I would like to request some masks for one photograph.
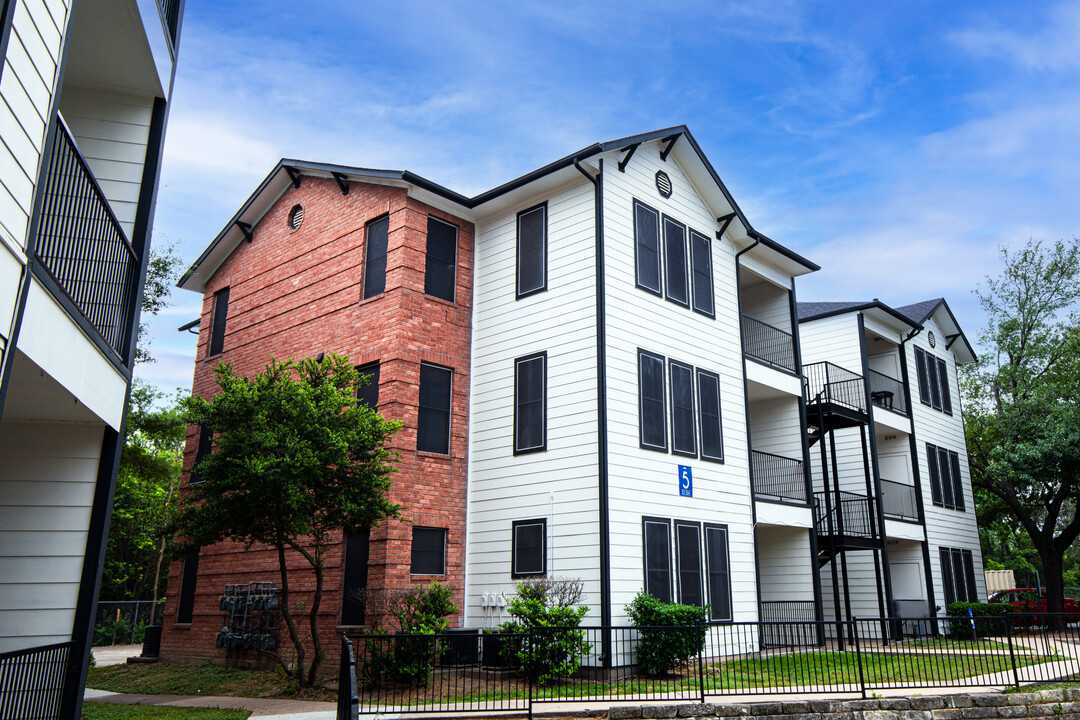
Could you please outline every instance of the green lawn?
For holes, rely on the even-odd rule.
[[[167,706],[153,706],[96,702],[84,702],[82,712],[82,720],[245,720],[250,716],[250,712],[245,710],[206,708],[183,708]]]
[[[336,701],[336,692],[323,689],[312,689],[297,693],[281,671],[251,671],[206,664],[202,665],[159,662],[147,664],[125,664],[89,669],[87,679],[87,688],[126,693],[222,696],[295,698],[329,701]]]

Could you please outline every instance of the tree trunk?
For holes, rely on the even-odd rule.
[[[309,615],[309,621],[313,642],[313,649],[314,653],[308,674],[308,686],[314,686],[318,668],[323,658],[323,651],[317,625],[318,612],[321,604],[324,575],[324,570],[321,556],[317,547],[316,552],[316,563],[314,567],[316,582],[315,594]]]
[[[290,608],[290,600],[285,550],[285,543],[282,539],[275,544],[278,552],[279,565],[281,580],[281,611],[296,653],[296,665],[294,675],[299,687],[305,687],[306,676],[304,670],[305,651],[303,643],[296,629]],[[285,666],[286,674],[289,669]]]

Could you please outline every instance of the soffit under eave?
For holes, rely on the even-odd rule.
[[[948,339],[957,336],[950,346],[950,350],[959,364],[969,364],[976,361],[977,357],[974,349],[967,340],[966,336],[956,320],[946,302],[942,301],[930,316]]]

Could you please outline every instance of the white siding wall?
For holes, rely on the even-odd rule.
[[[67,21],[68,3],[63,0],[21,0],[16,3],[12,28],[0,83],[0,230],[21,246],[25,246],[25,237],[48,119],[48,114],[61,48],[61,36]]]
[[[101,447],[104,425],[22,423],[11,421],[0,424],[0,544],[0,652],[70,640]]]
[[[640,146],[623,174],[610,158],[604,165],[605,260],[607,300],[607,363],[610,464],[612,597],[614,622],[624,622],[620,610],[643,586],[642,515],[728,525],[731,584],[735,620],[756,619],[755,565],[746,437],[745,406],[734,257],[735,251],[729,240],[716,240],[716,214],[706,207],[673,158],[662,162],[655,143]],[[639,448],[637,351],[639,347],[720,374],[725,464],[717,464]],[[633,204],[635,198],[712,238],[716,319],[711,319],[635,287]],[[693,472],[694,498],[679,497],[677,481],[678,465],[689,465]],[[674,192],[668,200],[658,196],[653,176],[660,168],[670,176]]]
[[[791,329],[791,309],[789,291],[765,281],[760,281],[748,286],[744,285],[742,289],[742,312],[755,319],[790,333]],[[749,273],[744,270],[744,280]]]
[[[582,578],[586,583],[586,604],[593,608],[592,618],[599,615],[597,375],[595,310],[594,187],[583,179],[546,197],[532,197],[503,216],[477,222],[472,366],[466,625],[475,627],[499,621],[480,606],[480,594],[503,592],[510,596],[515,587],[511,575],[511,524],[514,520],[548,518],[548,575]],[[513,455],[513,414],[514,358],[540,351],[548,352],[547,451],[517,456]],[[515,301],[516,245],[516,213],[545,200],[548,204],[548,291]]]
[[[802,461],[802,435],[800,424],[798,398],[777,398],[749,403],[752,448],[757,451],[767,452]]]
[[[810,552],[809,531],[805,529],[759,525],[757,531],[759,560],[760,564],[761,600],[765,602],[774,601],[814,601],[813,572],[814,562]]]

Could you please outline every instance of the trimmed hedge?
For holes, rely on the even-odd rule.
[[[638,627],[639,642],[638,647],[638,663],[649,672],[664,674],[695,655],[704,648],[707,629],[708,606],[685,605],[677,603],[665,603],[640,590],[631,603],[625,607],[632,624]]]
[[[1015,610],[1012,605],[1005,603],[981,603],[955,602],[948,605],[947,614],[950,618],[949,634],[953,637],[965,639],[972,639],[972,621],[970,617],[974,617],[975,632],[978,636],[995,635],[1002,635],[1006,633],[1009,621],[1004,618]]]

